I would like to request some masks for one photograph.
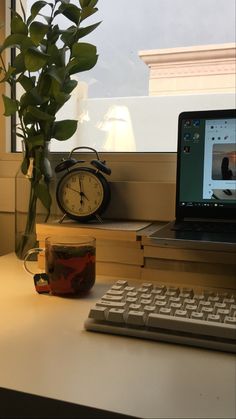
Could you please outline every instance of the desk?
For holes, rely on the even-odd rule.
[[[22,268],[22,262],[13,254],[0,257],[0,387],[21,391],[32,394],[142,418],[236,418],[236,360],[235,355],[207,350],[129,338],[93,333],[84,330],[83,323],[96,299],[102,295],[109,286],[109,278],[100,276],[88,297],[81,299],[66,298],[37,294],[34,290],[31,278]]]

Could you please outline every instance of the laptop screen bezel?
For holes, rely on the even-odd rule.
[[[181,160],[181,156],[182,148],[181,150],[182,140],[182,128],[183,126],[182,121],[185,119],[213,119],[236,118],[236,109],[228,109],[226,110],[216,110],[194,111],[187,111],[179,113],[178,124],[178,134],[177,157],[176,186],[176,220],[182,220],[187,218],[202,219],[217,219],[232,220],[236,220],[236,208],[207,206],[200,207],[188,206],[184,206],[180,205],[180,180]]]

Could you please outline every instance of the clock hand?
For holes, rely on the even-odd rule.
[[[83,197],[89,201],[88,197],[86,196],[84,192],[80,192],[81,197]]]
[[[69,186],[67,186],[67,188],[79,194],[80,196],[80,204],[82,205],[84,204],[83,197],[89,201],[88,197],[86,196],[84,192],[80,191],[77,190]]]
[[[83,187],[82,180],[83,179],[79,178],[80,192],[81,197],[83,197],[89,201],[89,200],[83,191]]]

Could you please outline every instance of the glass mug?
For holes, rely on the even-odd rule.
[[[45,253],[45,271],[48,278],[50,290],[51,294],[59,295],[72,294],[76,295],[88,292],[93,286],[95,282],[96,248],[96,238],[87,236],[69,237],[50,236],[45,239],[45,248],[31,248],[26,254],[23,262],[25,270],[31,274],[35,275],[28,266],[28,257],[34,253]]]

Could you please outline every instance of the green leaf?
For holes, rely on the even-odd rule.
[[[26,70],[24,60],[24,55],[23,53],[19,53],[13,61],[13,65],[15,69],[15,74],[23,73]]]
[[[53,138],[62,141],[66,140],[73,136],[73,135],[76,131],[78,122],[75,120],[61,120],[63,121],[58,121],[54,122],[53,127]]]
[[[50,57],[48,61],[50,66],[50,64],[55,64],[56,66],[63,67],[65,66],[66,52],[66,48],[62,47],[64,48],[58,49],[57,47],[55,44],[51,45],[50,45],[48,49],[48,53]]]
[[[98,56],[99,55],[95,55],[84,57],[79,58],[75,58],[68,63],[67,68],[68,72],[70,75],[85,71],[89,70],[94,67],[97,62]]]
[[[54,44],[54,46],[57,41],[60,35],[61,31],[60,32],[59,27],[58,25],[54,25],[51,29],[50,24],[49,26],[51,30],[48,32],[47,37],[48,41],[50,41],[50,44]]]
[[[41,52],[36,48],[30,48],[25,52],[25,56],[24,60],[26,69],[30,71],[37,71],[41,69],[47,62],[49,56],[48,55]]]
[[[80,20],[81,22],[98,11],[98,9],[96,8],[90,7],[86,7],[82,10],[81,14],[81,18]]]
[[[56,110],[56,113],[62,105],[67,101],[69,100],[70,96],[62,91],[61,90],[62,85],[59,83],[54,79],[53,78],[51,85],[50,91],[49,93],[51,98],[50,102],[52,103],[52,99],[54,98],[54,102],[57,104],[56,108],[54,107],[52,108]],[[51,108],[49,108],[50,110],[50,114],[54,114],[55,111],[51,111]]]
[[[77,27],[73,26],[67,29],[68,30],[61,31],[62,35],[61,36],[61,40],[66,44],[64,45],[69,46],[75,42],[75,39],[77,35],[78,29]]]
[[[39,146],[43,146],[44,144],[44,136],[41,134],[39,134],[34,136],[28,137],[27,142],[27,146],[28,144],[29,150],[30,150],[35,147]]]
[[[50,95],[50,91],[52,80],[46,73],[42,78],[41,77],[40,84],[38,86],[39,94],[44,97],[48,96]]]
[[[41,9],[45,6],[47,5],[47,1],[37,1],[32,5],[31,10],[31,14],[28,19],[27,22],[28,26],[31,23],[38,14]]]
[[[83,58],[89,57],[96,56],[97,49],[96,48],[94,45],[88,43],[84,43],[80,42],[82,43],[77,43],[73,44],[72,49],[72,57]]]
[[[96,64],[98,56],[97,56],[96,52],[96,48],[94,45],[86,43],[75,43],[72,47],[72,57],[75,57],[67,64],[67,69],[70,75],[73,74],[91,69]]]
[[[33,88],[35,85],[35,77],[28,77],[23,74],[18,78],[18,80],[19,82],[24,89],[25,91],[29,91],[29,90],[33,89]]]
[[[78,82],[79,81],[75,80],[68,79],[63,85],[63,91],[68,94],[69,94],[74,90],[78,83]]]
[[[77,25],[79,24],[81,10],[76,6],[73,4],[61,4],[61,5],[58,10],[58,12],[57,14],[61,13],[62,14],[70,20]]]
[[[79,39],[87,35],[97,28],[100,25],[101,21],[99,22],[83,28],[79,28],[78,31],[78,37]]]
[[[54,79],[59,83],[61,84],[64,80],[66,73],[66,71],[63,67],[59,68],[55,67],[57,66],[52,66],[50,67],[46,74],[50,76],[50,77]]]
[[[15,72],[15,67],[13,67],[9,65],[9,67],[6,73],[5,74],[4,78],[0,80],[0,83],[7,81],[11,81],[9,80],[13,77],[12,76]]]
[[[35,44],[35,45],[39,45],[43,39],[46,33],[48,32],[49,26],[40,22],[34,21],[30,26],[30,34],[31,38]]]
[[[12,34],[22,34],[26,35],[28,34],[28,30],[27,26],[23,21],[20,15],[16,13],[14,13],[14,15],[12,19],[11,20],[11,30]]]
[[[30,107],[29,105],[28,110],[32,116],[36,118],[36,120],[54,121],[55,117],[45,112],[40,110],[39,108],[31,106]]]
[[[89,7],[94,7],[98,2],[98,0],[79,0],[80,5],[82,8]]]
[[[10,116],[15,114],[18,109],[18,105],[19,105],[18,101],[14,99],[8,97],[3,94],[2,96],[3,98],[4,106],[5,110],[4,115],[6,116]]]
[[[39,182],[41,183],[36,183],[34,187],[35,188],[35,192],[37,196],[45,208],[49,211],[50,209],[52,200],[50,194],[49,190],[48,185],[43,182]]]
[[[37,105],[41,105],[47,101],[48,99],[48,98],[39,94],[37,87],[35,87],[25,93],[21,96],[20,103],[23,108],[25,108],[30,105],[36,106]]]
[[[3,44],[0,49],[0,51],[2,51],[6,48],[11,47],[17,47],[22,49],[30,47],[34,45],[30,38],[23,34],[10,34],[5,40]]]

